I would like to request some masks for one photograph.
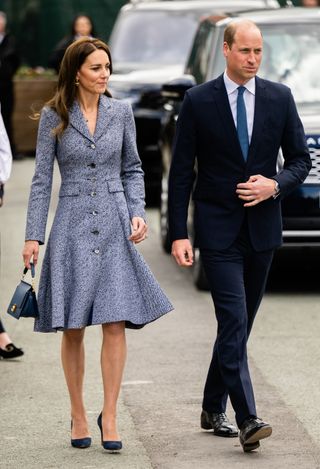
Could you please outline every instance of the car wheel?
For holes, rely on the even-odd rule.
[[[163,248],[166,253],[171,254],[171,244],[169,238],[168,215],[168,176],[164,173],[162,177],[161,188],[160,214],[160,223],[161,243]]]
[[[198,249],[195,249],[194,257],[193,272],[193,280],[195,285],[199,290],[208,291],[209,287],[205,272],[203,266],[201,259],[200,254]]]

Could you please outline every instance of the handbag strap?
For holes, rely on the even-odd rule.
[[[30,262],[31,270],[31,276],[33,280],[35,276],[35,268],[34,264]],[[23,276],[27,274],[25,273],[27,273],[29,269],[26,266],[23,271]]]

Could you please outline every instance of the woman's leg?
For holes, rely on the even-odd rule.
[[[124,322],[102,324],[103,334],[103,341],[101,353],[101,364],[104,392],[104,403],[102,413],[103,437],[103,441],[116,441],[120,440],[117,430],[116,423],[117,400],[119,395],[122,378],[126,357],[126,347],[125,326]]]
[[[25,354],[24,353],[21,349],[16,347],[12,342],[10,337],[5,330],[5,329],[0,319],[0,358],[7,359],[11,359],[20,357]]]
[[[67,330],[63,332],[61,347],[61,357],[66,381],[69,393],[71,405],[71,417],[73,425],[72,430],[72,438],[75,439],[87,437],[89,434],[88,426],[83,398],[83,386],[85,362],[84,343],[83,341],[85,329],[81,329]]]
[[[3,325],[0,319],[0,348],[5,349],[7,345],[11,343],[11,340],[9,336],[5,330]]]

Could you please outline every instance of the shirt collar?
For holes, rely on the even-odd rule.
[[[225,71],[223,76],[226,89],[228,95],[232,94],[239,86],[240,85],[234,82],[234,81],[230,79]],[[255,87],[256,89],[255,81],[255,77],[252,77],[244,86],[251,94],[255,95]]]

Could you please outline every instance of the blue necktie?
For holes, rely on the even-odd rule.
[[[244,101],[243,94],[246,88],[242,86],[238,86],[237,109],[237,132],[244,160],[246,161],[248,153],[249,142],[247,123],[246,109]]]

